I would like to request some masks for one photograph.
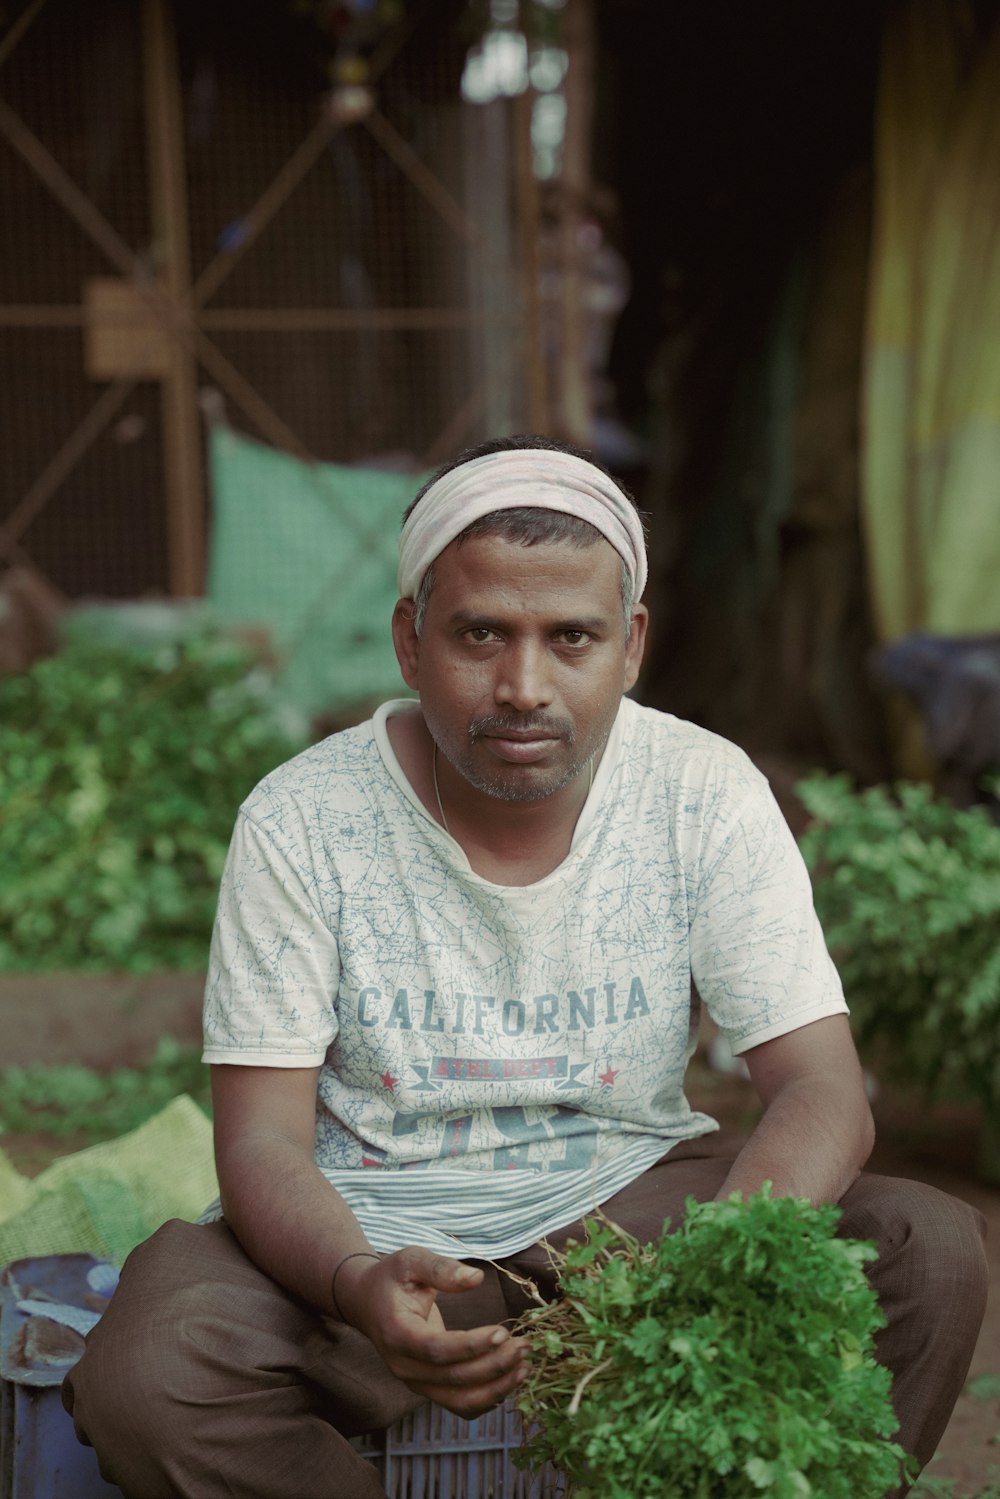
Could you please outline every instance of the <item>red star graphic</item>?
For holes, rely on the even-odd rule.
[[[613,1070],[609,1065],[605,1073],[598,1076],[598,1080],[604,1087],[612,1087],[620,1071]]]
[[[380,1080],[382,1084],[386,1089],[393,1090],[396,1085],[398,1080],[387,1070],[381,1075]]]

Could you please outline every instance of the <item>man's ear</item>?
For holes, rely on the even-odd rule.
[[[420,641],[414,625],[414,604],[412,599],[398,599],[394,609],[392,619],[392,633],[394,648],[404,682],[413,690],[418,690],[418,670],[420,647]]]
[[[625,691],[629,690],[636,682],[642,662],[646,639],[648,620],[648,611],[645,605],[639,603],[634,609],[629,636],[626,642],[625,657]]]

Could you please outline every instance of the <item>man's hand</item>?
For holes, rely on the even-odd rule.
[[[482,1279],[483,1271],[418,1247],[409,1247],[378,1260],[360,1256],[344,1264],[337,1277],[337,1303],[345,1319],[372,1340],[390,1371],[418,1394],[469,1420],[502,1402],[514,1390],[527,1371],[527,1344],[498,1325],[449,1332],[437,1304],[438,1293],[456,1293],[476,1287]]]
[[[438,1295],[473,1289],[481,1283],[483,1271],[415,1246],[380,1259],[368,1256],[371,1247],[352,1211],[316,1167],[314,1156],[315,1105],[318,1069],[262,1068],[218,1064],[212,1069],[217,1163],[225,1217],[249,1256],[272,1278],[328,1315],[333,1310],[331,1272],[336,1272],[336,1306],[343,1318],[369,1337],[392,1372],[417,1393],[468,1419],[500,1403],[517,1386],[526,1362],[526,1344],[499,1325],[448,1331],[437,1303]]]

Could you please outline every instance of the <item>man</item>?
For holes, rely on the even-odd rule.
[[[978,1220],[968,1207],[921,1185],[860,1175],[872,1143],[872,1122],[837,980],[813,914],[808,877],[763,779],[740,752],[715,736],[623,698],[637,679],[646,633],[644,536],[637,512],[616,483],[583,457],[538,438],[488,443],[434,478],[410,508],[403,528],[393,638],[405,682],[420,698],[387,704],[371,723],[332,737],[269,776],[242,808],[223,881],[206,1000],[206,1058],[212,1065],[222,1222],[168,1225],[136,1252],[66,1391],[82,1436],[96,1445],[106,1474],[136,1499],[238,1495],[248,1499],[367,1499],[383,1491],[345,1437],[386,1424],[427,1397],[470,1417],[510,1396],[524,1376],[526,1348],[507,1328],[519,1292],[487,1259],[550,1284],[539,1239],[561,1242],[596,1203],[644,1241],[681,1216],[684,1200],[758,1189],[843,1203],[842,1232],[877,1240],[882,1255],[871,1274],[889,1319],[879,1354],[892,1370],[902,1445],[928,1460],[967,1372],[985,1301],[985,1267]],[[698,1020],[691,982],[746,1063],[765,1111],[734,1159],[711,1145],[712,1120],[689,1109],[682,1087]]]

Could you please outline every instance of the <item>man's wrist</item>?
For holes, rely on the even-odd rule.
[[[348,1254],[341,1259],[334,1270],[331,1280],[331,1298],[335,1315],[341,1321],[347,1323],[348,1319],[345,1315],[337,1296],[337,1288],[338,1278],[346,1265],[350,1262],[365,1259],[379,1260],[380,1256],[373,1251],[356,1251]]]

